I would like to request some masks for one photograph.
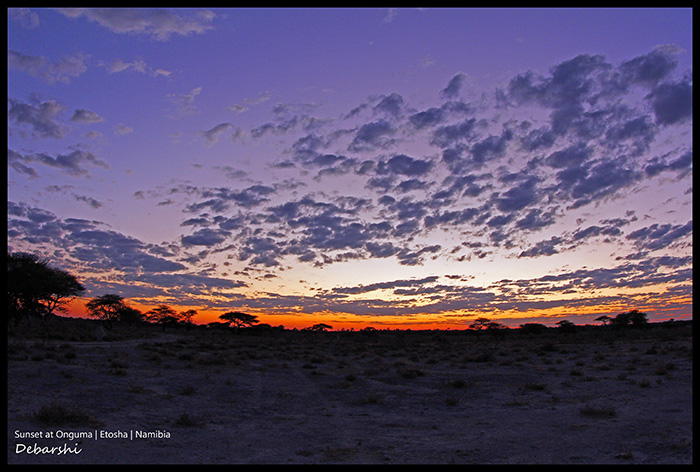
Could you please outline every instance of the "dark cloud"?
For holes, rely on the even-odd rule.
[[[631,142],[632,150],[632,154],[637,155],[649,150],[651,144],[655,138],[657,130],[651,121],[648,116],[641,116],[621,123],[612,125],[606,132],[605,137],[606,142],[615,146],[619,147],[621,143]]]
[[[217,125],[210,129],[199,133],[204,139],[207,144],[210,145],[217,143],[221,135],[225,133],[230,130],[237,130],[233,124],[226,122]],[[240,132],[234,135],[237,136]]]
[[[384,120],[380,120],[362,125],[355,135],[352,142],[347,148],[352,151],[358,151],[373,150],[379,148],[386,148],[395,142],[390,136],[394,134],[395,131],[389,122]]]
[[[533,178],[529,178],[519,184],[509,189],[501,194],[499,193],[494,196],[494,200],[498,209],[503,212],[509,212],[521,210],[528,206],[535,204],[539,200],[539,196],[536,190],[537,179]]]
[[[591,167],[587,175],[578,181],[572,189],[571,195],[575,200],[574,205],[581,203],[586,202],[606,196],[634,182],[636,176],[634,171],[622,162],[618,161],[603,161]]]
[[[678,240],[692,233],[692,220],[683,225],[661,224],[654,224],[640,229],[630,233],[627,237],[630,240],[634,241],[635,244],[642,248],[653,251],[665,248],[674,243]]]
[[[8,115],[8,119],[19,125],[25,125],[31,128],[32,132],[31,135],[35,138],[54,138],[59,139],[64,137],[68,133],[69,128],[56,120],[65,109],[65,107],[59,103],[51,100],[42,102],[34,101],[31,103],[24,103],[8,97],[9,108]]]
[[[545,160],[548,165],[554,168],[569,168],[579,166],[587,162],[594,150],[586,144],[582,143],[577,143],[562,150],[551,153]]]
[[[418,279],[403,279],[366,285],[360,285],[352,287],[337,287],[331,290],[333,293],[344,294],[357,294],[366,293],[378,290],[390,290],[402,287],[414,287],[436,282],[439,278],[436,276],[431,276]]]
[[[226,240],[230,233],[224,230],[217,230],[205,228],[198,230],[191,235],[181,237],[182,244],[186,247],[191,246],[204,246],[209,247],[217,245]]]
[[[70,120],[73,122],[91,123],[100,122],[104,121],[104,119],[96,113],[83,109],[78,109],[74,111],[74,112]]]
[[[66,84],[70,82],[72,77],[78,77],[87,70],[87,64],[88,56],[79,52],[62,58],[55,62],[43,56],[34,56],[26,55],[16,51],[8,49],[8,69],[20,71],[41,79],[47,83],[52,84],[58,82]]]
[[[662,125],[670,125],[692,117],[692,84],[688,81],[681,81],[681,82],[661,84],[652,91],[649,96],[655,114],[656,122]]]
[[[538,230],[551,225],[555,222],[555,215],[556,207],[554,210],[546,211],[539,209],[530,209],[527,214],[516,222],[516,226],[521,230],[528,231]]]
[[[508,142],[512,139],[513,133],[509,130],[505,130],[501,136],[490,136],[474,144],[471,148],[471,152],[473,161],[478,164],[482,164],[491,159],[496,159],[504,156]]]
[[[659,46],[649,53],[639,56],[628,61],[624,61],[620,66],[621,78],[621,83],[644,84],[651,87],[657,84],[668,77],[671,72],[677,67],[678,62],[676,56],[679,51],[675,46]]]
[[[449,82],[447,86],[441,91],[441,96],[448,98],[455,98],[458,96],[461,89],[463,85],[466,80],[466,74],[460,73],[452,78]]]
[[[99,223],[86,220],[76,219],[61,220],[51,213],[41,209],[22,205],[13,204],[8,207],[12,209],[13,217],[8,219],[8,229],[22,229],[16,232],[15,237],[36,244],[51,244],[65,250],[74,258],[92,270],[109,271],[116,268],[125,272],[170,272],[185,269],[184,265],[151,253],[153,248],[137,239],[112,230],[102,229]]]
[[[655,158],[649,161],[649,164],[645,166],[644,170],[648,176],[652,177],[664,171],[683,171],[689,169],[692,165],[692,151],[688,151],[677,158],[669,162],[667,162],[665,158]]]
[[[559,252],[558,246],[564,241],[559,237],[554,236],[548,240],[539,242],[529,249],[525,250],[520,253],[519,257],[531,257],[548,256]]]
[[[433,107],[427,110],[415,113],[408,118],[410,123],[418,130],[431,127],[441,123],[445,118],[445,112],[440,108]]]
[[[206,189],[201,192],[201,197],[207,200],[197,203],[191,204],[187,206],[187,211],[192,212],[199,212],[204,209],[208,208],[215,212],[220,213],[228,209],[232,203],[245,208],[249,208],[257,206],[269,200],[268,196],[276,192],[273,187],[262,185],[254,185],[240,191],[236,191],[229,188],[221,187],[223,188]]]
[[[397,93],[394,93],[382,98],[373,109],[376,112],[380,112],[385,114],[393,118],[399,117],[401,114],[405,105],[403,98]]]
[[[88,173],[87,166],[96,166],[108,169],[109,165],[90,151],[76,150],[66,154],[59,154],[54,157],[43,153],[23,155],[15,151],[8,150],[8,164],[17,172],[36,178],[38,174],[33,166],[39,164],[58,169],[72,176],[82,176]]]
[[[469,140],[473,136],[477,123],[476,118],[469,118],[456,124],[442,126],[435,130],[432,139],[430,143],[442,148],[450,148],[463,141]]]
[[[413,158],[404,154],[398,154],[385,161],[380,161],[377,166],[377,172],[380,174],[396,174],[408,176],[421,176],[426,174],[433,168],[433,162],[427,159],[423,160]]]

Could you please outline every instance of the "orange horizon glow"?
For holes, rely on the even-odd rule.
[[[645,312],[655,312],[657,316],[650,322],[659,322],[671,320],[692,320],[692,312],[673,312],[665,316],[658,317],[666,311],[663,307],[642,306],[626,307],[615,305],[598,305],[586,307],[585,311],[568,312],[560,308],[524,311],[512,310],[497,310],[486,312],[396,315],[386,315],[378,316],[336,312],[306,313],[287,313],[269,314],[258,310],[236,309],[219,310],[201,309],[196,306],[182,306],[168,305],[177,312],[193,309],[197,311],[193,321],[197,326],[220,321],[219,316],[227,311],[241,311],[257,316],[260,324],[268,324],[274,327],[282,326],[286,329],[303,329],[322,323],[329,325],[332,331],[351,330],[358,331],[368,327],[379,329],[416,330],[465,330],[477,318],[483,317],[496,321],[509,328],[517,328],[524,323],[538,323],[546,325],[556,326],[556,322],[566,319],[577,324],[575,318],[616,314],[635,309]],[[67,316],[91,319],[85,307],[86,299],[74,299],[68,305]],[[145,314],[158,304],[150,305],[135,302],[128,305]],[[583,324],[600,324],[593,320]]]

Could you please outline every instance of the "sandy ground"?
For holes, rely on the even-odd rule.
[[[150,338],[99,342],[8,340],[8,463],[54,464],[185,463],[219,464],[358,463],[371,464],[647,464],[692,464],[692,337],[669,336],[635,339],[610,337],[593,341],[562,336],[500,340],[446,335],[398,336],[339,336],[332,333],[273,337],[236,336],[231,333],[164,334]],[[127,439],[99,437],[117,431],[130,435]],[[143,430],[162,437],[130,437]],[[73,450],[58,455],[62,446]],[[69,438],[79,433],[91,437]]]

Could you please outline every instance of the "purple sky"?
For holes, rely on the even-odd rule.
[[[160,303],[215,311],[244,310],[271,316],[291,313],[328,323],[467,324],[476,316],[488,316],[514,325],[529,320],[589,322],[601,314],[640,307],[657,320],[692,314],[692,9],[149,9],[8,9],[8,244],[11,251],[34,251],[81,277],[91,297],[113,292],[145,305]]]

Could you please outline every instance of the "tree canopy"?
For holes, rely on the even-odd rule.
[[[8,253],[8,321],[13,318],[17,324],[23,316],[32,315],[45,318],[57,311],[65,311],[65,306],[69,300],[81,294],[85,289],[75,276],[65,271],[50,267],[47,261],[34,254],[26,253]]]
[[[126,311],[128,307],[121,296],[113,294],[105,294],[105,295],[98,297],[92,299],[86,303],[86,307],[90,316],[94,317],[106,322],[120,321],[122,313]]]
[[[220,319],[227,322],[238,329],[245,326],[251,326],[258,322],[257,316],[244,313],[240,312],[235,312],[231,311],[223,314],[219,316],[219,320]]]

